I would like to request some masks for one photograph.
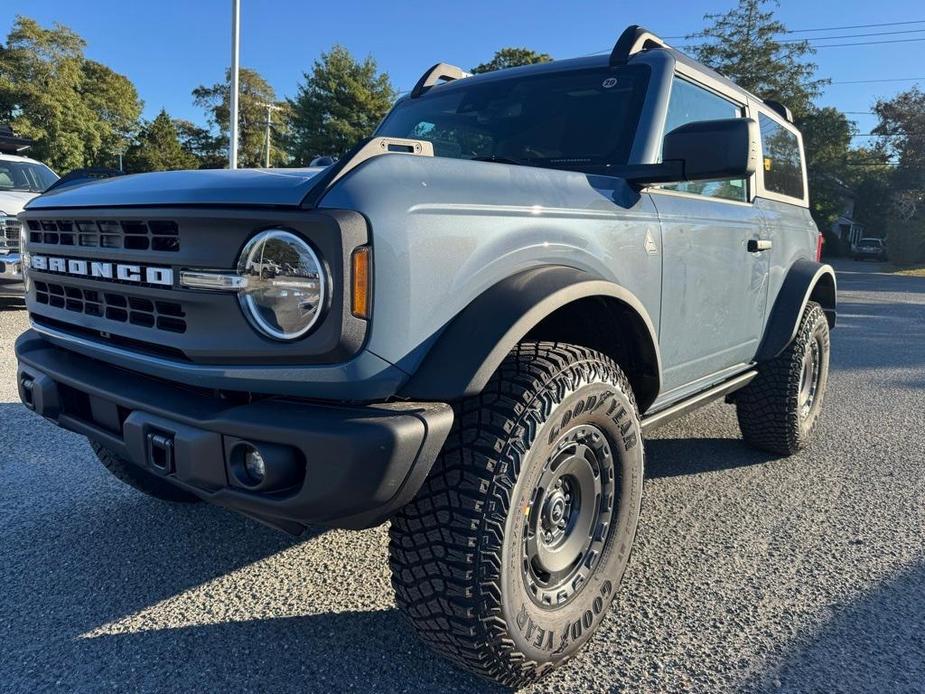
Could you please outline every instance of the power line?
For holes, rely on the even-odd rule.
[[[923,33],[925,29],[914,29],[909,30],[882,32],[874,32],[855,34],[845,34],[829,36],[779,41],[780,44],[789,44],[848,38],[861,38],[904,34]]]
[[[908,78],[892,78],[876,79],[862,80],[840,81],[834,81],[829,83],[829,85],[858,84],[873,83],[896,82],[925,80],[925,77],[910,77]]]
[[[863,46],[887,44],[916,42],[925,41],[925,38],[911,38],[909,39],[899,39],[885,40],[866,42],[851,42],[832,44],[811,44],[814,49],[833,47],[858,46]],[[691,49],[705,46],[718,45],[708,42],[682,45],[675,47],[682,49]],[[777,45],[792,45],[798,43],[802,43],[802,41],[779,41]],[[820,40],[822,38],[842,38],[840,37],[820,37],[820,39],[813,39],[812,41]]]
[[[911,20],[909,21],[863,24],[859,25],[851,25],[828,27],[806,29],[786,30],[780,34],[811,33],[809,32],[830,31],[881,27],[911,25],[916,24],[925,24],[925,20]],[[688,35],[665,36],[662,38],[671,39],[682,39],[695,37],[693,33]]]
[[[904,43],[917,42],[925,41],[925,38],[915,38],[913,39],[899,39],[878,41],[866,42],[854,42],[835,44],[823,44],[814,46],[814,48],[844,47],[863,46]]]

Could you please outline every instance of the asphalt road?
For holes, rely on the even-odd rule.
[[[612,615],[582,656],[537,686],[535,691],[925,691],[925,279],[876,275],[877,266],[847,263],[840,274],[840,307],[826,407],[815,442],[799,456],[776,461],[741,444],[732,408],[718,403],[670,426],[647,443],[648,465],[643,517],[636,550]],[[168,506],[140,495],[109,477],[81,438],[58,430],[20,407],[15,394],[12,342],[27,324],[22,309],[0,313],[0,676],[0,691],[29,691],[487,691],[488,685],[448,666],[417,644],[395,610],[386,567],[386,530],[358,532],[318,531],[298,541],[216,508]]]

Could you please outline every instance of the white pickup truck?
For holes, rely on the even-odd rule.
[[[0,297],[22,296],[24,291],[22,273],[20,247],[20,223],[16,217],[29,201],[45,190],[59,178],[52,170],[40,162],[21,155],[32,143],[27,139],[16,137],[8,126],[0,126]]]

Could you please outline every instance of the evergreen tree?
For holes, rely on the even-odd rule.
[[[130,173],[183,169],[198,169],[199,163],[195,156],[183,148],[180,142],[176,126],[164,109],[156,118],[141,129],[137,141],[128,148],[124,160],[125,170]]]
[[[765,7],[778,4],[775,0],[738,0],[736,7],[723,14],[707,14],[704,19],[711,23],[705,30],[688,37],[706,40],[691,47],[696,58],[762,99],[776,100],[788,107],[799,117],[811,110],[813,100],[821,93],[821,88],[829,81],[815,79],[816,65],[806,59],[815,52],[808,41],[784,39],[786,26],[775,18],[773,11]]]
[[[387,74],[378,72],[376,63],[371,56],[359,63],[346,48],[336,45],[314,62],[311,73],[304,73],[304,81],[299,85],[296,97],[290,101],[292,112],[292,154],[296,163],[307,164],[316,155],[340,155],[362,138],[370,135],[391,107],[396,95]]]
[[[497,51],[491,60],[475,67],[470,71],[474,74],[484,73],[507,68],[549,62],[554,59],[548,54],[536,52],[530,49],[507,47]]]

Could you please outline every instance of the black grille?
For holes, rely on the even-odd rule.
[[[19,251],[20,247],[20,232],[21,224],[17,218],[8,216],[0,216],[0,247],[8,249],[10,251]]]
[[[178,225],[175,221],[161,220],[138,221],[96,220],[45,220],[29,219],[28,224],[30,242],[52,245],[171,252],[178,252],[180,248]]]
[[[54,307],[119,322],[176,333],[184,333],[187,327],[184,310],[180,303],[136,297],[113,292],[94,290],[40,281],[35,281],[36,302]]]

